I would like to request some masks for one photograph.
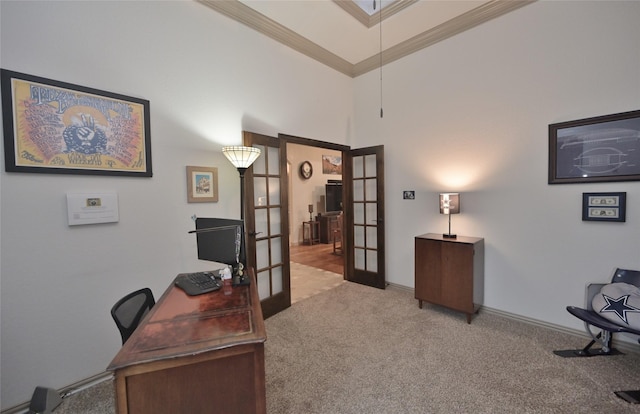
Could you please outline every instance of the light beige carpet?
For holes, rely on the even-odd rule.
[[[379,290],[347,282],[315,296],[300,301],[290,308],[266,320],[267,340],[265,347],[267,407],[271,414],[450,413],[640,413],[640,406],[627,403],[614,395],[613,390],[640,389],[640,354],[601,357],[564,359],[551,353],[557,349],[579,348],[587,344],[584,339],[482,312],[468,325],[464,315],[429,305],[419,308],[411,293],[396,289]],[[101,384],[67,398],[55,413],[114,414],[111,382]]]
[[[640,407],[628,404],[614,395],[613,390],[640,388],[640,355],[630,355],[582,359],[564,359],[553,354],[552,350],[581,347],[587,343],[579,338],[481,312],[469,326],[464,315],[428,305],[421,310],[410,293],[394,289],[380,290],[350,283],[346,283],[303,301],[267,320],[266,366],[268,409],[270,413],[577,413],[640,413]]]

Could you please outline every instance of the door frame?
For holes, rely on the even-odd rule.
[[[348,200],[344,197],[348,194],[348,190],[344,184],[345,182],[345,160],[350,150],[350,147],[346,145],[338,144],[302,137],[284,134],[278,134],[278,138],[284,141],[285,148],[288,143],[325,149],[329,150],[340,151],[343,162],[343,172],[341,178],[343,182],[342,190],[343,194],[343,200],[344,200]],[[344,241],[345,245],[343,247],[343,277],[348,280],[349,276],[347,262],[348,264],[348,244],[345,236]],[[293,170],[287,173],[289,174],[293,174]],[[284,160],[285,167],[287,160]],[[344,201],[343,201],[343,205],[345,205]]]
[[[343,163],[342,182],[344,223],[343,228],[343,276],[346,280],[384,289],[385,285],[386,273],[384,256],[378,261],[378,265],[382,267],[382,283],[377,278],[373,283],[365,278],[356,277],[354,258],[354,235],[353,188],[352,155],[377,153],[377,171],[381,173],[382,185],[378,187],[378,198],[382,203],[378,219],[384,222],[384,145],[357,149],[352,149],[347,145],[338,144],[302,137],[279,133],[277,138],[247,131],[243,131],[243,137],[244,145],[252,146],[254,138],[275,144],[276,140],[280,155],[279,168],[282,195],[281,208],[286,211],[286,217],[282,217],[284,240],[287,244],[282,246],[282,260],[288,263],[282,263],[283,269],[283,291],[262,300],[261,304],[265,318],[273,315],[291,305],[290,284],[291,284],[289,238],[290,216],[288,187],[293,170],[288,170],[287,144],[294,144],[337,151],[341,151]],[[245,229],[248,237],[255,237],[255,224],[253,196],[253,168],[248,168],[244,182],[247,206],[247,213],[245,219]],[[256,266],[255,252],[247,251],[248,266]],[[384,234],[377,240],[382,240],[381,254],[385,255]],[[384,225],[382,225],[380,231],[384,232]]]

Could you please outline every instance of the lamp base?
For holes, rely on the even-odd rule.
[[[443,238],[448,238],[453,239],[457,238],[457,235],[456,234],[452,234],[448,233],[449,234],[443,234]]]

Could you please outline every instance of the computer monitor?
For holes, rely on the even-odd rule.
[[[198,259],[210,261],[230,265],[233,267],[235,273],[239,262],[246,268],[246,250],[244,234],[244,224],[242,220],[214,218],[198,218],[195,220],[196,226],[195,231],[197,238]]]

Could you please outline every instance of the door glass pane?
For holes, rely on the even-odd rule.
[[[267,191],[266,182],[267,184],[266,178],[262,177],[254,177],[253,181],[254,183],[254,202],[256,206],[262,206],[266,205],[267,199]]]
[[[269,178],[269,205],[280,205],[280,178],[278,177],[276,178]]]
[[[373,272],[377,272],[377,256],[376,251],[369,250],[367,253],[366,266],[366,270]]]
[[[354,244],[355,246],[364,247],[365,245],[365,227],[363,226],[354,226]]]
[[[363,178],[364,174],[363,157],[359,156],[357,157],[353,157],[352,162],[353,160],[353,178]]]
[[[365,172],[367,177],[375,177],[376,175],[376,157],[375,153],[370,155],[366,155],[365,158]]]
[[[365,270],[365,250],[363,249],[356,248],[354,251],[354,265],[355,269]]]
[[[375,201],[377,197],[376,188],[377,182],[376,184],[376,179],[366,179],[365,182],[365,196],[367,201]]]
[[[268,147],[268,169],[267,173],[270,175],[279,175],[279,148],[275,147]]]
[[[271,265],[280,265],[282,264],[280,259],[282,256],[282,238],[280,237],[276,237],[271,239],[271,254],[272,260]]]
[[[258,293],[260,299],[266,298],[270,296],[270,288],[271,282],[270,284],[269,276],[270,272],[267,270],[258,273],[257,277]]]
[[[254,175],[255,174],[266,174],[265,163],[265,147],[260,145],[254,145],[254,147],[260,149],[261,153],[259,157],[256,159],[252,165]]]
[[[278,266],[274,268],[272,268],[272,279],[273,283],[272,288],[272,295],[275,294],[282,292],[284,288],[283,287],[283,277],[282,270],[283,270],[282,266]]]
[[[366,234],[366,247],[373,248],[377,249],[377,227],[367,227]]]
[[[255,209],[255,230],[259,237],[265,237],[268,233],[267,212],[269,211],[266,209]]]
[[[261,240],[256,242],[256,264],[258,269],[268,268],[269,264],[269,255],[268,246],[269,248],[268,240]]]
[[[363,203],[353,204],[354,212],[354,224],[358,224],[361,225],[365,223],[364,209],[364,205]]]
[[[364,187],[364,181],[362,180],[354,180],[353,183],[353,197],[354,201],[363,201],[365,200]]]
[[[277,235],[282,233],[281,218],[281,208],[269,208],[270,220],[270,235]]]
[[[365,204],[366,208],[366,224],[372,225],[376,225],[377,223],[377,204],[375,203],[367,203]]]

